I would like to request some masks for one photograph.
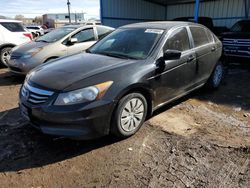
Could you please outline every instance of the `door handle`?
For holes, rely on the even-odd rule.
[[[212,47],[211,51],[213,52],[217,49],[215,47]]]
[[[187,60],[188,63],[193,61],[195,58],[195,56],[191,55],[190,55]]]

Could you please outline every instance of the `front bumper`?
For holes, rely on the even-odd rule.
[[[111,117],[113,109],[113,102],[102,101],[98,101],[85,105],[77,105],[68,107],[62,106],[55,106],[50,104],[52,103],[47,103],[41,106],[35,106],[28,103],[21,97],[19,105],[20,107],[21,113],[25,118],[29,120],[31,125],[38,129],[45,134],[54,135],[72,138],[88,139],[92,139],[107,135],[109,132]]]
[[[28,72],[37,66],[40,65],[39,61],[31,58],[29,59],[21,59],[23,58],[17,59],[13,59],[11,58],[8,63],[8,66],[9,70],[15,74],[24,75],[28,74]]]

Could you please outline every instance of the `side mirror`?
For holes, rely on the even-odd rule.
[[[176,60],[180,59],[182,52],[177,50],[166,50],[164,53],[163,58],[165,61],[168,60]]]
[[[71,38],[69,41],[70,44],[74,44],[78,42],[78,39],[76,38]]]

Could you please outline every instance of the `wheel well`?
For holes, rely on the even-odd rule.
[[[57,56],[53,56],[53,57],[48,58],[43,62],[45,63],[51,60],[59,58]]]
[[[127,91],[120,96],[119,97],[117,101],[118,101],[114,108],[113,109],[112,114],[114,114],[114,113],[117,108],[119,101],[125,96],[131,93],[138,93],[142,94],[145,98],[147,102],[148,106],[148,109],[146,119],[147,119],[152,116],[153,110],[153,106],[152,97],[149,91],[146,89],[142,87],[135,87],[137,88],[133,88]],[[114,115],[112,115],[109,121],[110,121],[110,126],[108,131],[110,132],[112,128],[112,123]]]
[[[142,94],[145,98],[147,102],[148,106],[147,117],[148,118],[152,115],[153,111],[153,108],[152,97],[149,91],[146,89],[142,87],[136,87],[138,88],[133,88],[124,93],[119,99],[119,100],[125,96],[131,93],[138,93]]]
[[[0,50],[1,50],[6,47],[14,47],[16,46],[12,44],[8,44],[6,45],[0,46]]]

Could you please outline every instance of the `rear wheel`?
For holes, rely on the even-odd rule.
[[[10,55],[12,47],[6,47],[2,49],[1,48],[0,55],[0,59],[1,63],[7,67],[8,63],[10,59]]]
[[[147,112],[147,102],[144,96],[139,93],[131,93],[122,98],[119,102],[116,110],[114,113],[114,117],[112,121],[112,125],[111,130],[113,135],[124,138],[131,136],[137,132],[145,121]]]
[[[218,62],[215,67],[213,72],[210,77],[207,83],[207,87],[213,89],[217,89],[220,85],[222,81],[224,73],[223,67],[222,63]]]

